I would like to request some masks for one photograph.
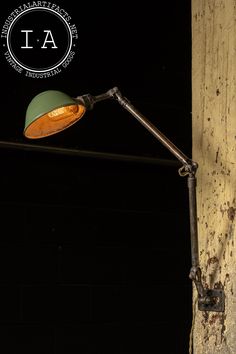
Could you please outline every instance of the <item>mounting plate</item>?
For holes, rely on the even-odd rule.
[[[201,311],[207,311],[224,312],[225,304],[225,295],[223,290],[221,289],[207,289],[206,291],[206,295],[204,299],[199,299],[198,304],[198,309]]]

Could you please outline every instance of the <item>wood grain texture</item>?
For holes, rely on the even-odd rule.
[[[199,224],[199,242],[200,264],[202,268],[204,286],[211,288],[223,288],[226,294],[225,313],[207,312],[201,312],[194,308],[193,329],[193,342],[194,354],[217,354],[236,353],[236,323],[235,319],[236,309],[236,267],[235,234],[236,194],[236,93],[236,2],[232,0],[192,0],[192,67],[193,159],[199,163],[197,192]],[[194,298],[196,298],[196,293],[194,289]]]

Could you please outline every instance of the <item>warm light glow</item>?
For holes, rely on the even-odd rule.
[[[60,131],[65,129],[79,120],[84,114],[86,109],[83,105],[68,105],[70,106],[59,107],[48,113],[41,116],[31,123],[27,128],[23,134],[28,138],[35,139],[45,137],[56,133]]]
[[[48,117],[53,119],[53,121],[57,120],[64,119],[69,116],[72,114],[70,113],[76,113],[78,110],[78,106],[72,105],[71,106],[61,107],[54,110],[48,113]]]

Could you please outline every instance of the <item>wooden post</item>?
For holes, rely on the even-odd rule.
[[[198,187],[197,185],[199,242],[200,265],[202,269],[204,286],[211,288],[223,288],[226,296],[224,313],[198,311],[196,303],[196,293],[194,289],[193,304],[193,323],[192,334],[194,354],[236,354],[236,256],[235,243],[236,185],[236,4],[235,0],[192,0],[192,79],[193,119],[193,160],[199,163],[199,167],[197,175]]]

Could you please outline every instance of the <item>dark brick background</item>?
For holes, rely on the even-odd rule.
[[[0,310],[0,352],[8,354],[27,353],[41,354],[110,353],[187,353],[191,318],[191,283],[187,276],[190,266],[190,253],[186,180],[179,177],[176,167],[165,167],[148,163],[109,161],[96,159],[2,149],[0,153],[2,170],[0,178],[1,191],[0,286],[1,297]]]
[[[191,1],[136,2],[118,1],[85,2],[57,0],[56,3],[67,10],[78,28],[79,48],[73,61],[61,75],[42,80],[30,79],[15,72],[6,61],[2,52],[0,56],[0,65],[2,86],[1,97],[0,158],[1,163],[0,184],[0,354],[132,354],[187,354],[191,321],[191,282],[188,277],[190,266],[190,243],[188,213],[187,180],[178,176],[176,167],[141,162],[129,162],[38,152],[34,151],[36,142],[32,142],[32,152],[6,148],[6,141],[24,145],[27,141],[23,136],[25,110],[31,99],[39,92],[50,89],[61,90],[73,96],[89,93],[97,95],[117,85],[122,93],[187,155],[191,155]],[[122,108],[115,102],[102,102],[76,125],[62,133],[41,141],[41,147],[53,146],[81,150],[158,158],[171,158],[170,154]],[[1,4],[0,22],[2,26],[10,12],[24,1],[13,0]]]

